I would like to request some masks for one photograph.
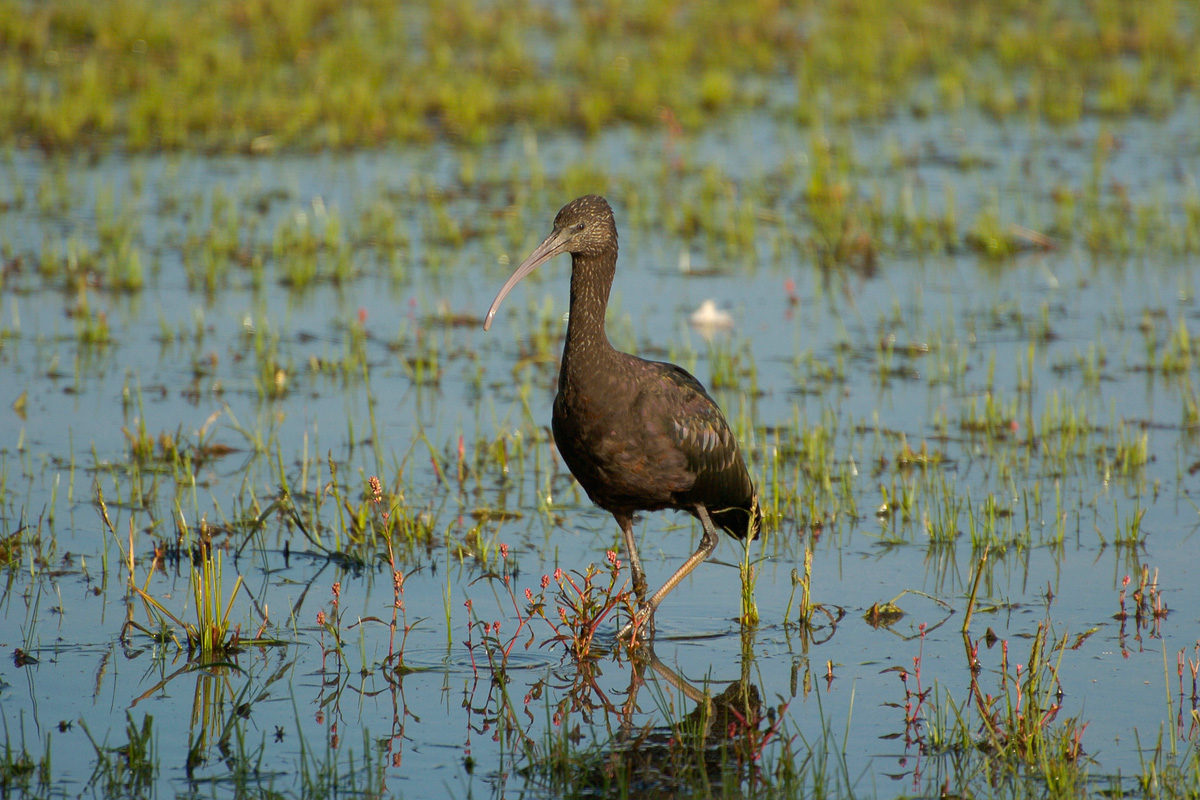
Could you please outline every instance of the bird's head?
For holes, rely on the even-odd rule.
[[[570,202],[559,211],[555,218],[553,231],[516,269],[500,290],[485,317],[483,329],[488,330],[502,300],[518,282],[543,263],[564,252],[587,257],[595,257],[611,253],[615,255],[617,247],[617,233],[612,209],[603,197],[596,195],[587,195]]]
[[[596,195],[587,195],[570,202],[559,211],[555,219],[553,232],[546,242],[555,241],[556,245],[554,251],[548,258],[561,252],[590,256],[599,255],[615,248],[617,239],[615,221],[611,207],[603,197]]]

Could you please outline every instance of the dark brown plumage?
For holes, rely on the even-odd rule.
[[[604,198],[590,194],[565,205],[557,215],[553,231],[514,272],[501,289],[485,317],[484,328],[488,329],[502,300],[519,281],[548,259],[565,252],[572,255],[570,312],[552,421],[556,444],[569,469],[594,503],[613,514],[623,532],[640,607],[637,616],[620,633],[625,636],[651,619],[659,603],[693,569],[710,555],[717,543],[717,526],[740,539],[753,539],[761,526],[761,512],[753,485],[734,436],[717,405],[696,378],[677,365],[643,359],[613,349],[605,331],[605,314],[618,256],[617,235],[612,209]],[[699,518],[705,531],[699,548],[649,600],[632,530],[634,512],[679,509]]]

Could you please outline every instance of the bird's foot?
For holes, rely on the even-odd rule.
[[[618,633],[618,639],[629,639],[631,644],[635,645],[640,641],[647,642],[652,640],[655,633],[654,614],[655,608],[643,605]]]

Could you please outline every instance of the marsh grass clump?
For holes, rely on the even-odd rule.
[[[19,566],[24,550],[23,536],[25,532],[25,528],[19,528],[11,533],[0,537],[0,567],[12,567]]]
[[[1068,648],[1068,637],[1052,638],[1049,624],[1040,624],[1030,644],[1030,654],[1023,664],[1010,664],[1008,642],[1001,642],[999,673],[999,693],[994,696],[982,691],[977,680],[972,680],[971,697],[982,722],[981,729],[988,743],[987,748],[997,755],[1037,767],[1044,765],[1064,766],[1077,763],[1083,757],[1082,738],[1087,724],[1070,717],[1058,725],[1053,724],[1061,710],[1062,687],[1058,675],[1063,655]],[[972,659],[978,656],[978,642],[972,650]]]
[[[197,618],[195,625],[186,628],[190,650],[199,652],[202,656],[209,657],[236,651],[240,637],[240,626],[234,627],[229,624],[233,603],[243,582],[239,574],[226,602],[223,592],[223,580],[222,557],[220,552],[213,553],[213,547],[201,547],[200,564],[191,570],[191,586]]]
[[[743,553],[743,557],[739,563],[740,591],[740,609],[739,622],[743,628],[753,628],[757,626],[760,620],[758,607],[755,598],[755,588],[758,576],[758,565],[750,559],[750,543],[747,542]]]
[[[22,728],[20,744],[8,728],[7,719],[4,723],[5,740],[0,750],[0,792],[7,794],[11,792],[32,796],[35,783],[42,789],[48,786],[52,774],[51,769],[50,740],[48,735],[46,753],[40,759],[30,753],[24,741],[24,732]]]
[[[973,769],[1007,776],[1007,780],[1045,782],[1068,789],[1068,794],[1086,784],[1088,759],[1082,743],[1087,724],[1073,717],[1061,720],[1063,691],[1059,676],[1063,653],[1080,645],[1090,633],[1069,641],[1068,636],[1053,637],[1048,623],[1040,623],[1031,640],[1028,658],[1017,664],[1010,657],[1009,641],[1000,640],[990,632],[976,641],[964,636],[965,659],[971,678],[967,700],[958,704],[938,682],[931,683],[924,675],[926,670],[920,650],[913,660],[913,668],[890,668],[900,674],[905,693],[903,702],[888,705],[903,709],[905,752],[954,753],[959,766],[976,765],[962,770],[956,779],[968,781]],[[993,670],[985,670],[981,648],[985,643],[988,650],[998,650],[998,661]],[[995,686],[984,685],[987,674],[995,676]],[[926,630],[922,624],[920,642],[923,651]],[[919,763],[913,779],[920,782],[921,771]]]
[[[77,304],[67,312],[74,319],[76,340],[82,349],[103,349],[112,343],[113,337],[106,310],[93,307],[86,281],[82,279],[78,280]]]
[[[231,625],[230,619],[233,603],[243,583],[240,574],[226,600],[223,591],[223,572],[220,552],[214,556],[212,545],[203,545],[199,548],[198,563],[193,564],[189,578],[196,618],[194,622],[187,622],[171,611],[149,591],[153,570],[149,573],[143,586],[134,585],[131,573],[129,586],[132,592],[141,599],[154,630],[141,625],[131,618],[126,621],[125,630],[132,628],[160,641],[170,634],[172,624],[183,631],[189,656],[207,660],[223,658],[239,651],[242,645],[240,627]]]
[[[758,393],[758,369],[752,354],[750,342],[744,339],[736,348],[730,342],[720,341],[712,343],[709,348],[709,357],[711,370],[709,383],[713,391],[733,390],[754,398]]]
[[[771,4],[705,7],[680,15],[665,1],[573,15],[568,25],[560,12],[533,4],[501,9],[471,0],[440,0],[421,8],[377,2],[336,13],[317,0],[198,7],[122,1],[31,5],[19,0],[3,0],[1,40],[26,80],[13,82],[0,107],[0,136],[57,152],[117,142],[134,151],[187,148],[266,155],[284,148],[374,147],[387,142],[421,143],[446,138],[475,145],[516,124],[593,133],[624,122],[647,128],[662,125],[664,108],[676,128],[687,131],[741,110],[774,105],[805,124],[882,120],[909,108],[921,116],[973,106],[998,119],[1040,117],[1058,126],[1089,116],[1165,115],[1177,107],[1194,81],[1189,56],[1197,47],[1196,9],[1184,0],[1166,0],[1137,13],[1101,7],[1088,14],[981,2],[894,2],[883,15],[871,1],[802,10]],[[296,86],[322,87],[316,94],[295,91]]]
[[[150,568],[142,585],[136,584],[136,535],[133,519],[129,523],[128,539],[124,544],[118,539],[102,490],[97,488],[96,505],[105,527],[123,551],[124,565],[127,571],[128,611],[120,636],[124,641],[131,630],[139,631],[158,643],[177,642],[176,629],[183,630],[188,657],[209,661],[223,658],[238,652],[243,642],[240,625],[232,625],[230,619],[234,600],[243,585],[242,577],[238,575],[227,601],[224,594],[222,556],[212,543],[212,532],[204,521],[197,532],[195,545],[190,552],[189,586],[196,617],[195,622],[188,622],[170,610],[151,591],[152,580],[167,554],[165,548],[157,547]],[[267,624],[265,618],[256,635],[244,638],[246,644],[279,644],[274,640],[262,636]],[[133,598],[141,599],[149,627],[136,621],[133,615]],[[180,542],[188,542],[193,537],[189,528],[183,524],[180,533]]]
[[[178,427],[174,432],[162,431],[153,436],[147,428],[144,416],[139,416],[122,429],[127,444],[130,461],[144,470],[168,474],[181,484],[186,484],[206,465],[227,456],[236,450],[232,447],[212,439],[213,424],[221,413],[216,411],[193,436]],[[142,406],[141,389],[137,389],[137,403],[140,412]]]

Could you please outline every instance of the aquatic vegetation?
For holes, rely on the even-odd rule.
[[[1175,109],[1194,81],[1195,6],[1167,0],[1136,11],[1117,3],[1100,3],[1085,14],[1059,3],[1037,8],[980,2],[963,4],[892,3],[883,14],[873,2],[715,6],[683,12],[667,0],[599,8],[581,14],[525,2],[501,10],[472,0],[445,0],[417,7],[370,1],[347,13],[332,13],[322,2],[221,3],[206,9],[129,0],[41,5],[5,0],[0,15],[7,21],[0,33],[14,68],[32,79],[8,81],[0,135],[54,150],[116,141],[134,150],[192,148],[270,154],[289,147],[345,148],[449,138],[469,144],[490,141],[511,124],[595,132],[625,121],[653,129],[665,118],[680,130],[693,130],[732,112],[778,105],[803,124],[882,120],[904,110],[923,116],[975,107],[1000,119],[1040,117],[1060,126],[1085,116],[1165,115]]]
[[[677,793],[698,796],[1191,796],[1197,794],[1197,638],[1189,573],[1200,459],[1196,318],[1200,204],[1190,165],[1197,9],[1175,0],[1147,4],[815,3],[554,5],[241,3],[0,3],[0,351],[0,601],[6,657],[0,670],[0,791],[20,796],[166,794],[420,795],[429,785],[457,796]],[[712,388],[742,446],[769,533],[746,550],[727,545],[679,588],[650,653],[631,653],[614,635],[631,610],[619,536],[568,474],[547,426],[564,334],[567,287],[531,275],[487,339],[478,331],[489,295],[564,199],[603,190],[619,208],[623,270],[612,290],[607,334],[623,350],[681,364]],[[652,514],[635,526],[648,571],[666,576],[700,534],[687,517]],[[705,338],[687,318],[711,297],[733,323]]]
[[[134,535],[131,529],[125,556],[128,578],[129,603],[136,597],[141,600],[147,617],[147,625],[139,624],[130,613],[121,632],[123,640],[134,629],[160,642],[176,641],[172,625],[181,629],[185,636],[187,656],[207,660],[221,659],[239,651],[243,645],[240,626],[231,625],[230,618],[233,604],[243,583],[242,576],[238,576],[226,602],[224,591],[221,553],[214,553],[206,525],[202,529],[190,572],[190,585],[196,622],[187,622],[167,608],[151,591],[151,582],[163,554],[157,553],[144,582],[139,586],[135,581]],[[102,493],[97,496],[97,504],[108,531],[115,537],[116,533],[108,516],[107,506]],[[246,645],[272,643],[260,636],[246,636]],[[186,542],[189,538],[185,532],[181,538]]]

